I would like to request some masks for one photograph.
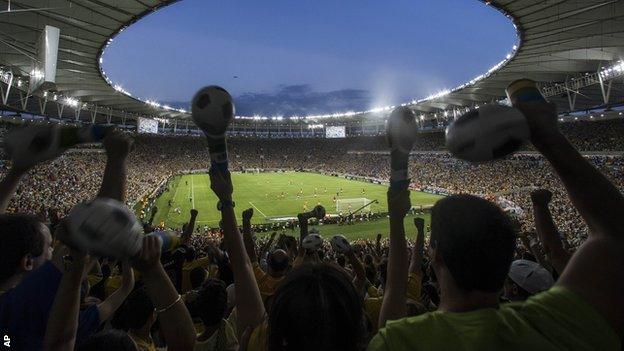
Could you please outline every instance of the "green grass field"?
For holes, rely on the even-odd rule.
[[[379,201],[371,206],[374,212],[385,212],[387,207],[386,196],[387,186],[311,173],[287,172],[286,173],[232,174],[236,211],[239,215],[243,210],[252,207],[254,211],[253,223],[269,223],[277,218],[288,218],[306,210],[310,210],[318,204],[323,205],[328,213],[337,213],[333,198],[339,193],[338,199],[365,198]],[[174,177],[169,184],[169,189],[158,198],[156,204],[158,208],[154,221],[155,225],[164,221],[167,227],[179,227],[188,220],[190,208],[198,209],[197,225],[217,226],[221,216],[216,207],[217,199],[209,187],[209,179],[207,174],[194,174]],[[372,238],[378,233],[386,234],[388,230],[388,219],[382,219],[374,221],[364,222],[346,226],[328,225],[315,226],[324,237],[343,233],[348,239],[364,238]],[[412,192],[411,199],[413,206],[430,205],[436,202],[440,196],[419,192]],[[408,226],[408,233],[413,234],[412,226]],[[406,221],[412,222],[414,217],[408,217]],[[175,208],[180,208],[180,214],[176,213]],[[172,199],[172,206],[168,206],[168,201]],[[429,215],[424,215],[426,222]]]

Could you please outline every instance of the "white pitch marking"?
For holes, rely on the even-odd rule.
[[[265,218],[267,218],[267,216],[257,207],[251,202],[248,203],[254,208]]]
[[[195,209],[194,191],[194,184],[193,180],[194,176],[192,174],[191,176],[191,186],[192,198],[191,196],[192,202],[192,208]]]

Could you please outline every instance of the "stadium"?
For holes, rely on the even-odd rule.
[[[502,0],[477,2],[508,21],[516,33],[516,43],[495,66],[456,87],[393,105],[323,114],[242,116],[235,113],[237,99],[220,87],[200,91],[187,108],[136,96],[108,76],[102,61],[123,31],[153,14],[174,10],[179,0],[0,0],[0,7],[0,123],[0,226],[1,230],[0,329],[6,350],[443,350],[457,349],[620,350],[624,333],[624,272],[621,209],[624,204],[624,2],[617,0]]]

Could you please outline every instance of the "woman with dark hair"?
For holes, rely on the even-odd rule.
[[[231,322],[225,319],[227,310],[227,295],[225,283],[219,279],[210,278],[204,282],[199,290],[195,305],[203,326],[203,332],[198,333],[194,351],[223,351],[238,350],[238,342]]]
[[[269,307],[270,311],[267,315],[258,286],[255,280],[251,262],[246,252],[242,237],[238,229],[232,198],[233,189],[229,172],[223,173],[212,171],[210,175],[212,189],[219,199],[218,207],[221,211],[225,242],[229,255],[235,283],[236,297],[237,329],[240,343],[247,346],[246,350],[295,350],[299,351],[314,350],[335,351],[363,350],[365,346],[365,337],[362,307],[362,299],[351,282],[351,278],[338,267],[329,264],[307,263],[290,272],[276,292]]]
[[[301,266],[289,274],[276,293],[273,301],[268,319],[268,350],[357,350],[365,348],[362,306],[362,300],[351,281],[350,277],[332,264],[316,264],[310,263]]]

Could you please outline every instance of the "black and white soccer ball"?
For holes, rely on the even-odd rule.
[[[386,127],[386,135],[387,141],[391,149],[397,149],[404,153],[409,153],[411,150],[413,145],[416,140],[419,127],[418,126],[415,113],[409,108],[404,106],[400,106],[392,111],[388,119]]]
[[[21,168],[31,166],[37,163],[52,159],[56,157],[66,149],[59,147],[60,141],[60,125],[34,125],[14,129],[5,135],[5,151],[11,158],[14,165]]]
[[[348,252],[351,248],[351,246],[347,239],[342,235],[335,235],[331,238],[330,243],[333,250],[339,253],[343,253]]]
[[[117,259],[127,259],[138,253],[142,246],[142,227],[132,211],[124,204],[116,200],[105,198],[98,198],[93,201],[79,204],[72,209],[68,216],[68,235],[65,239],[66,243],[92,255]]]
[[[484,162],[504,157],[518,150],[521,146],[530,136],[529,126],[522,112],[514,108],[497,104],[489,104],[468,112],[460,117],[446,128],[446,145],[449,151],[457,158],[473,162]]]
[[[235,109],[231,95],[224,89],[218,86],[208,86],[197,92],[192,101],[192,117],[196,125],[202,129],[207,137],[216,139],[223,138],[228,126],[232,122],[235,113]]]
[[[301,245],[304,249],[309,250],[317,250],[321,248],[323,244],[323,240],[321,236],[317,234],[308,234],[303,240]]]

